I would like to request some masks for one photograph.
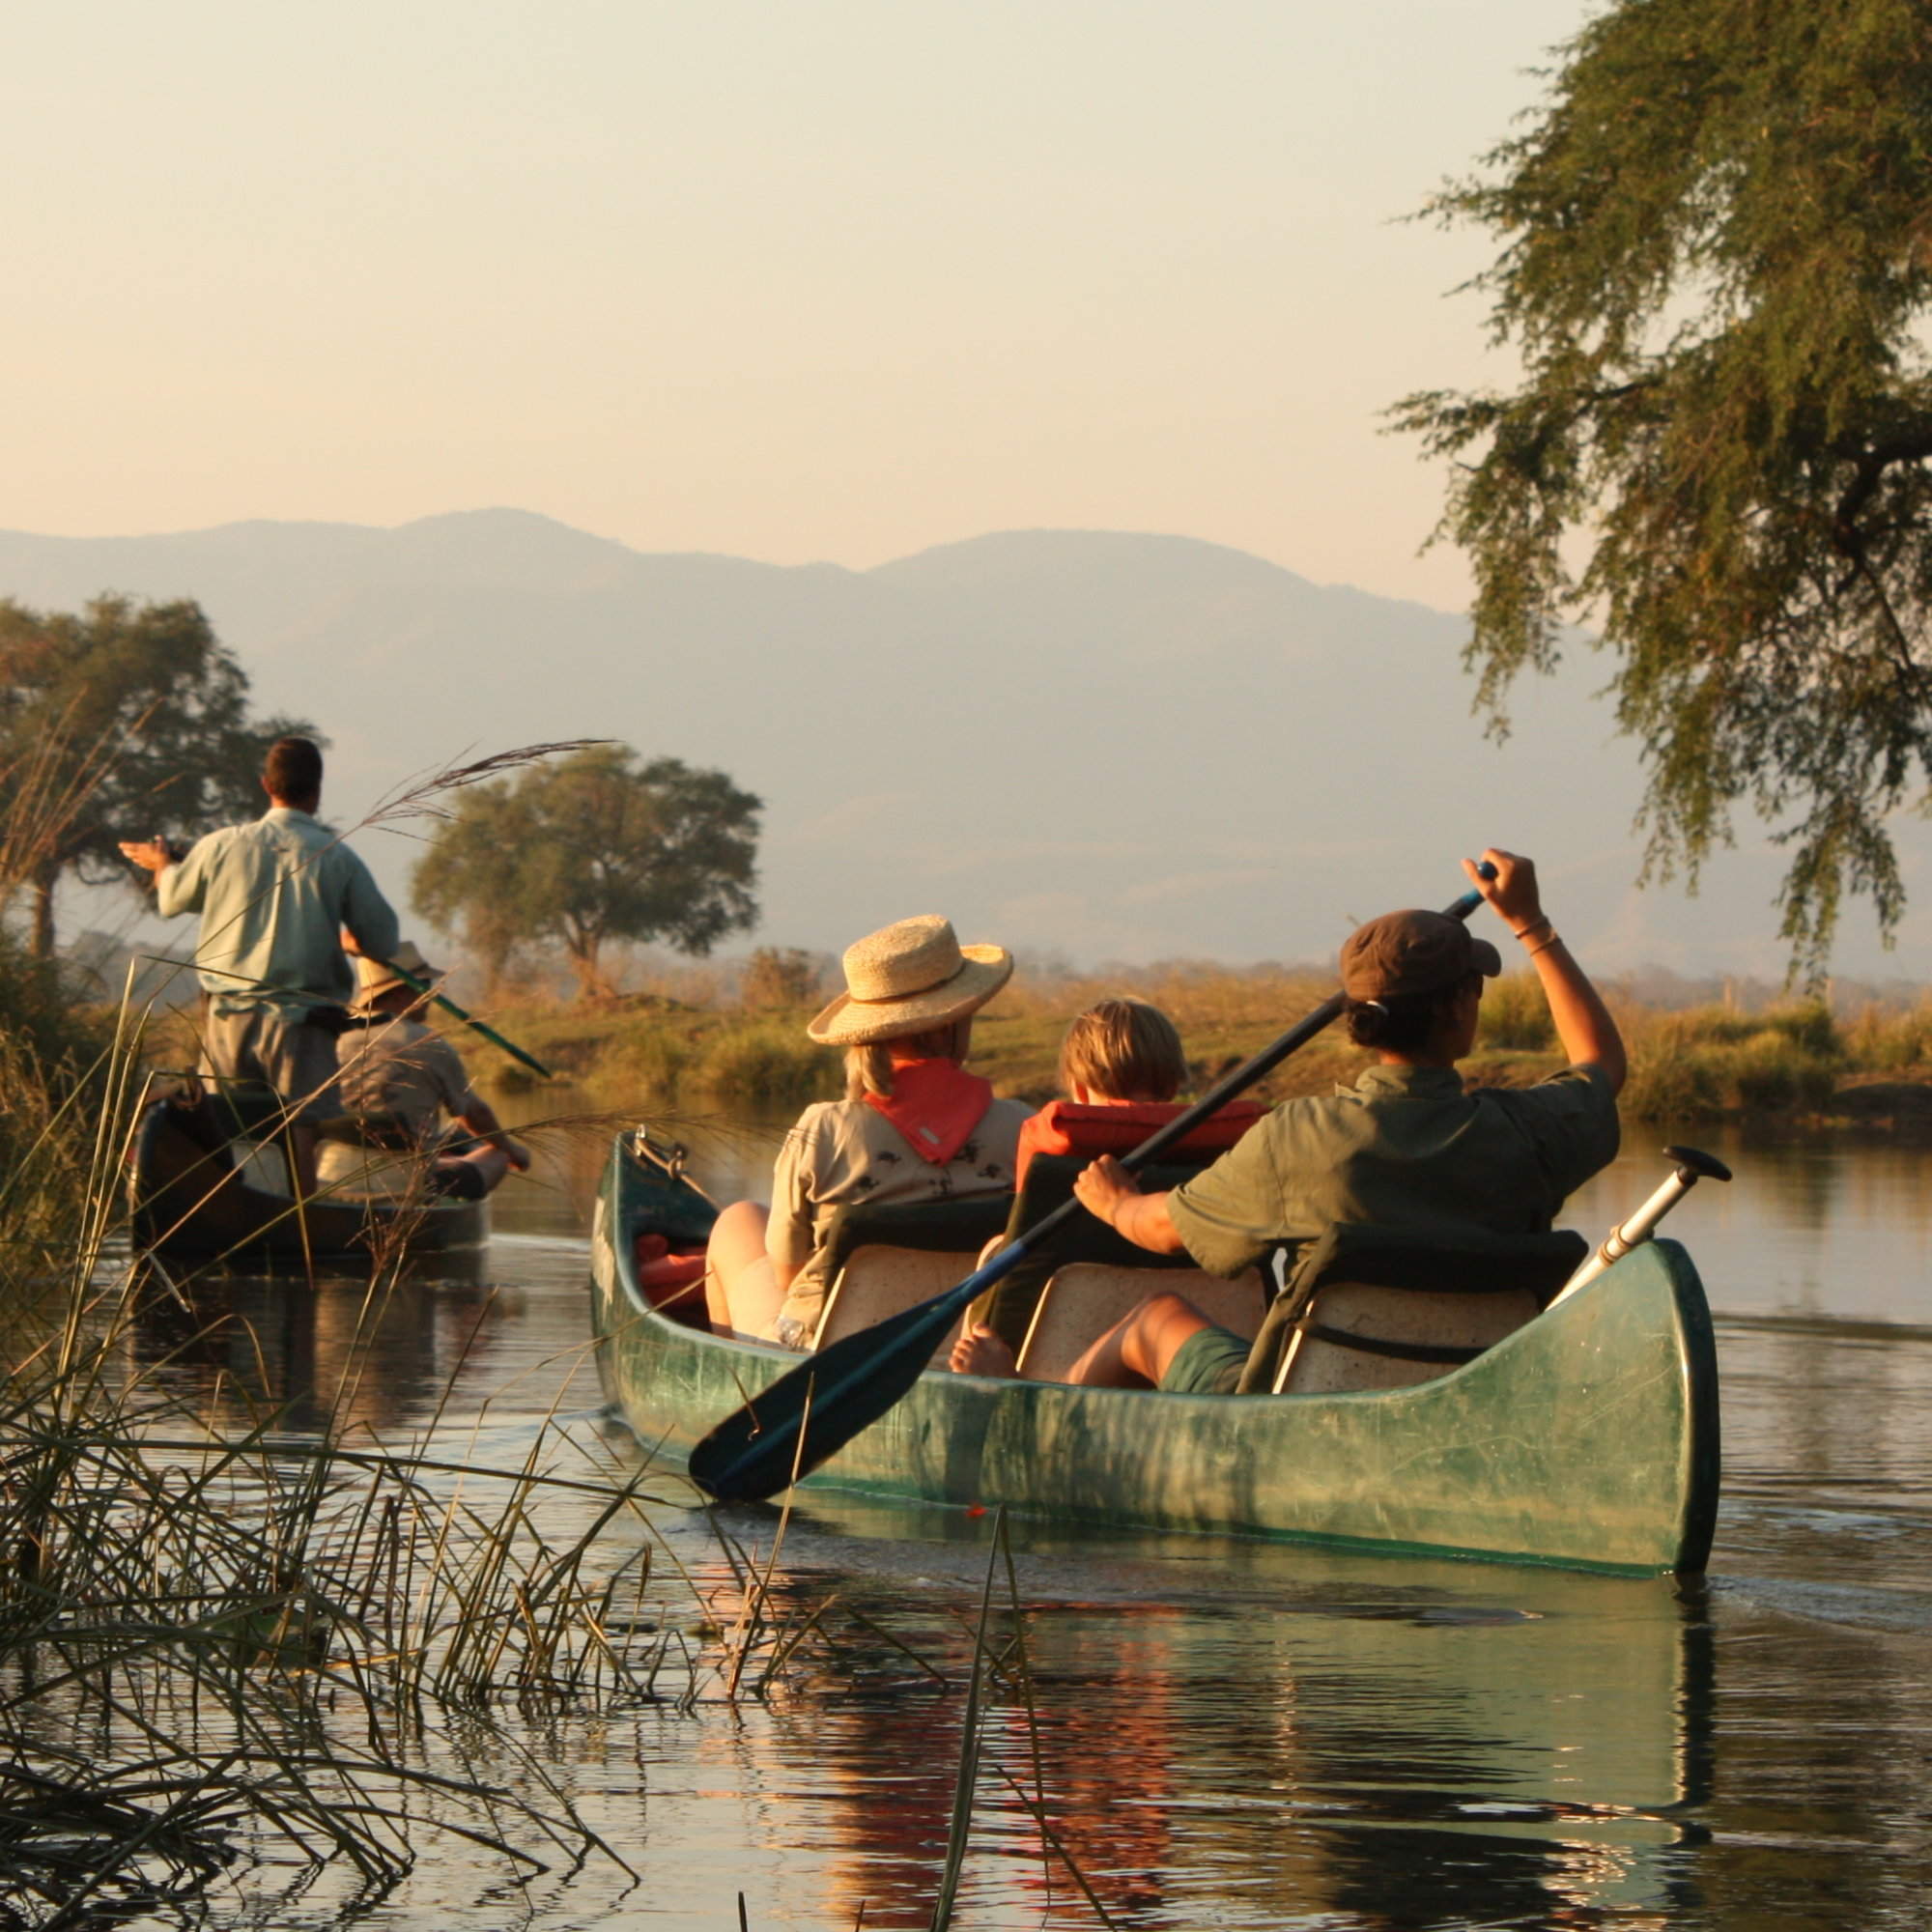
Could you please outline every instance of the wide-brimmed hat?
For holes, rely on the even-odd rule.
[[[358,985],[352,1010],[368,1011],[378,997],[395,987],[409,987],[412,991],[420,991],[424,985],[438,982],[445,976],[427,963],[414,943],[405,940],[396,947],[391,960],[378,960],[365,955],[355,957]],[[411,987],[411,980],[419,983]]]
[[[850,946],[841,958],[847,990],[829,1004],[808,1026],[809,1037],[822,1044],[854,1045],[878,1042],[932,1030],[971,1013],[992,997],[1011,975],[1013,959],[1008,951],[995,945],[959,945],[950,921],[937,916],[917,916],[881,928]]]
[[[1363,925],[1345,943],[1340,959],[1344,994],[1351,1000],[1368,1001],[1440,991],[1472,974],[1494,978],[1501,973],[1501,957],[1493,945],[1471,934],[1463,921],[1439,913],[1414,910],[1387,914]]]

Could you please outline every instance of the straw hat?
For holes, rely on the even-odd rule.
[[[361,954],[355,957],[358,985],[351,1010],[361,1012],[372,1010],[376,998],[393,988],[410,986],[402,975],[407,974],[419,983],[411,991],[420,991],[422,984],[438,982],[444,977],[440,971],[428,964],[413,942],[404,940],[394,950],[393,961],[381,961]]]
[[[935,1029],[970,1014],[993,996],[1011,975],[1012,957],[1006,949],[989,945],[960,946],[949,920],[928,914],[898,922],[862,938],[844,952],[842,962],[847,990],[823,1009],[808,1027],[809,1037],[822,1044],[854,1045],[884,1041]]]

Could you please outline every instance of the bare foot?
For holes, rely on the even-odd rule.
[[[950,1367],[953,1372],[1012,1379],[1017,1374],[1014,1351],[1003,1339],[984,1323],[977,1323],[963,1333],[954,1345],[950,1357]]]

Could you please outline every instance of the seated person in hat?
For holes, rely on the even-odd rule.
[[[775,1165],[772,1208],[742,1201],[724,1208],[714,1227],[707,1255],[707,1308],[714,1326],[809,1350],[829,1286],[820,1248],[823,1230],[837,1208],[854,1202],[910,1202],[1012,1189],[1018,1135],[1029,1111],[1023,1102],[994,1098],[990,1083],[964,1070],[974,1014],[1010,977],[1011,955],[996,945],[960,946],[948,920],[927,915],[895,923],[855,943],[842,957],[847,989],[810,1023],[810,1039],[845,1048],[846,1099],[810,1105],[787,1135]]]
[[[1109,1155],[1083,1171],[1075,1190],[1088,1209],[1132,1242],[1157,1253],[1188,1252],[1207,1270],[1231,1277],[1281,1245],[1293,1250],[1335,1223],[1373,1223],[1425,1231],[1527,1233],[1548,1230],[1566,1196],[1613,1158],[1619,1142],[1615,1100],[1627,1068],[1620,1034],[1599,996],[1543,912],[1532,862],[1493,847],[1483,855],[1497,874],[1486,883],[1469,861],[1464,869],[1532,961],[1570,1065],[1531,1089],[1465,1091],[1455,1065],[1473,1048],[1483,980],[1501,972],[1500,954],[1460,921],[1426,911],[1389,914],[1359,928],[1343,948],[1342,976],[1350,1037],[1377,1056],[1352,1088],[1286,1102],[1202,1175],[1166,1193],[1144,1194]],[[1074,1382],[1201,1394],[1233,1392],[1248,1356],[1249,1342],[1209,1322],[1183,1295],[1152,1293],[1087,1350],[1068,1377]],[[954,1368],[984,1375],[1011,1374],[1009,1353],[973,1337],[954,1355]]]
[[[529,1152],[505,1132],[490,1105],[474,1093],[457,1050],[419,1018],[440,975],[427,964],[412,942],[398,945],[393,962],[356,955],[359,989],[351,1010],[356,1022],[337,1039],[339,1102],[365,1143],[429,1158],[422,1177],[428,1192],[456,1199],[480,1200],[499,1182],[509,1168],[528,1169]]]

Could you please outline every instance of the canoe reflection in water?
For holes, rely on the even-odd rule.
[[[497,1307],[494,1293],[465,1282],[388,1274],[378,1280],[320,1280],[315,1286],[226,1275],[184,1284],[152,1272],[144,1280],[135,1319],[126,1330],[130,1371],[218,1433],[242,1434],[258,1426],[273,1410],[278,1432],[349,1440],[419,1427],[424,1409],[462,1369],[486,1365],[495,1346]]]
[[[1700,1589],[1670,1583],[1380,1558],[1198,1539],[1157,1539],[1144,1550],[1079,1537],[1020,1560],[1020,1624],[1037,1724],[1010,1684],[985,1714],[962,1912],[970,1916],[977,1885],[1010,1902],[1015,1885],[1041,1895],[1042,1924],[1094,1923],[1065,1866],[1070,1858],[1115,1923],[1375,1926],[1657,1924],[1697,1907],[1692,1850],[1704,1833],[1684,1821],[1711,1800],[1714,1651]],[[841,1568],[837,1596],[950,1668],[954,1694],[920,1682],[904,1658],[847,1631],[831,1664],[755,1727],[705,1747],[742,1794],[757,1848],[779,1854],[803,1814],[784,1798],[806,1792],[825,1890],[801,1916],[816,1924],[929,1925],[935,1873],[944,1861],[971,1647],[938,1600],[927,1632],[907,1628],[908,1578],[863,1580]],[[823,1548],[862,1532],[886,1568],[919,1563],[921,1587],[984,1561],[939,1514],[811,1495],[795,1511],[791,1546]],[[793,1571],[801,1607],[833,1592],[833,1579]],[[991,1650],[1011,1657],[1011,1608],[994,1613]],[[940,1540],[893,1557],[882,1553],[886,1537]],[[1030,1807],[1037,1784],[1056,1852]]]

